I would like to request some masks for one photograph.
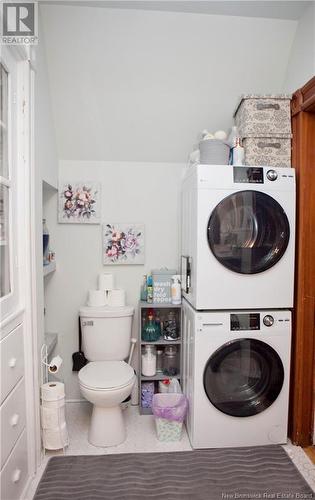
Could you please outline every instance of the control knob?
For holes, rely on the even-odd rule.
[[[268,180],[273,181],[275,181],[277,179],[278,175],[276,171],[274,170],[268,170],[266,175],[267,175]]]
[[[263,322],[265,326],[269,327],[273,325],[274,323],[274,319],[271,315],[267,315],[263,318]]]

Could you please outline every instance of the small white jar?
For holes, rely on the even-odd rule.
[[[157,358],[156,353],[156,347],[152,345],[145,345],[144,350],[142,354],[142,375],[147,376],[155,376],[156,374],[156,362]]]

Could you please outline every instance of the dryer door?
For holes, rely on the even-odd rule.
[[[283,209],[275,199],[268,195],[259,191],[247,190],[234,193],[221,201],[212,212],[208,224],[207,233],[209,246],[213,254],[222,265],[235,272],[243,274],[252,274],[264,271],[275,265],[285,253],[289,241],[290,231],[288,219]]]
[[[237,417],[246,417],[260,413],[270,406],[277,398],[282,388],[284,380],[284,371],[282,362],[276,351],[269,345],[259,340],[243,338],[231,341],[223,345],[209,358],[205,368],[203,381],[206,394],[211,403],[219,410],[225,414]]]

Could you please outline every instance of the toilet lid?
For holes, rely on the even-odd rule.
[[[128,385],[134,377],[134,369],[124,361],[94,361],[87,364],[79,371],[78,376],[81,383],[88,388],[95,389],[110,389],[122,387]]]

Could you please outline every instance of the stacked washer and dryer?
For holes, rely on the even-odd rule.
[[[189,400],[189,412],[186,423],[188,434],[193,448],[247,446],[285,443],[287,439],[291,334],[292,322],[290,309],[293,305],[295,226],[295,171],[291,168],[212,166],[198,165],[190,168],[183,183],[182,194],[182,291],[184,296],[182,313],[183,343],[182,359],[183,373],[183,390]]]

